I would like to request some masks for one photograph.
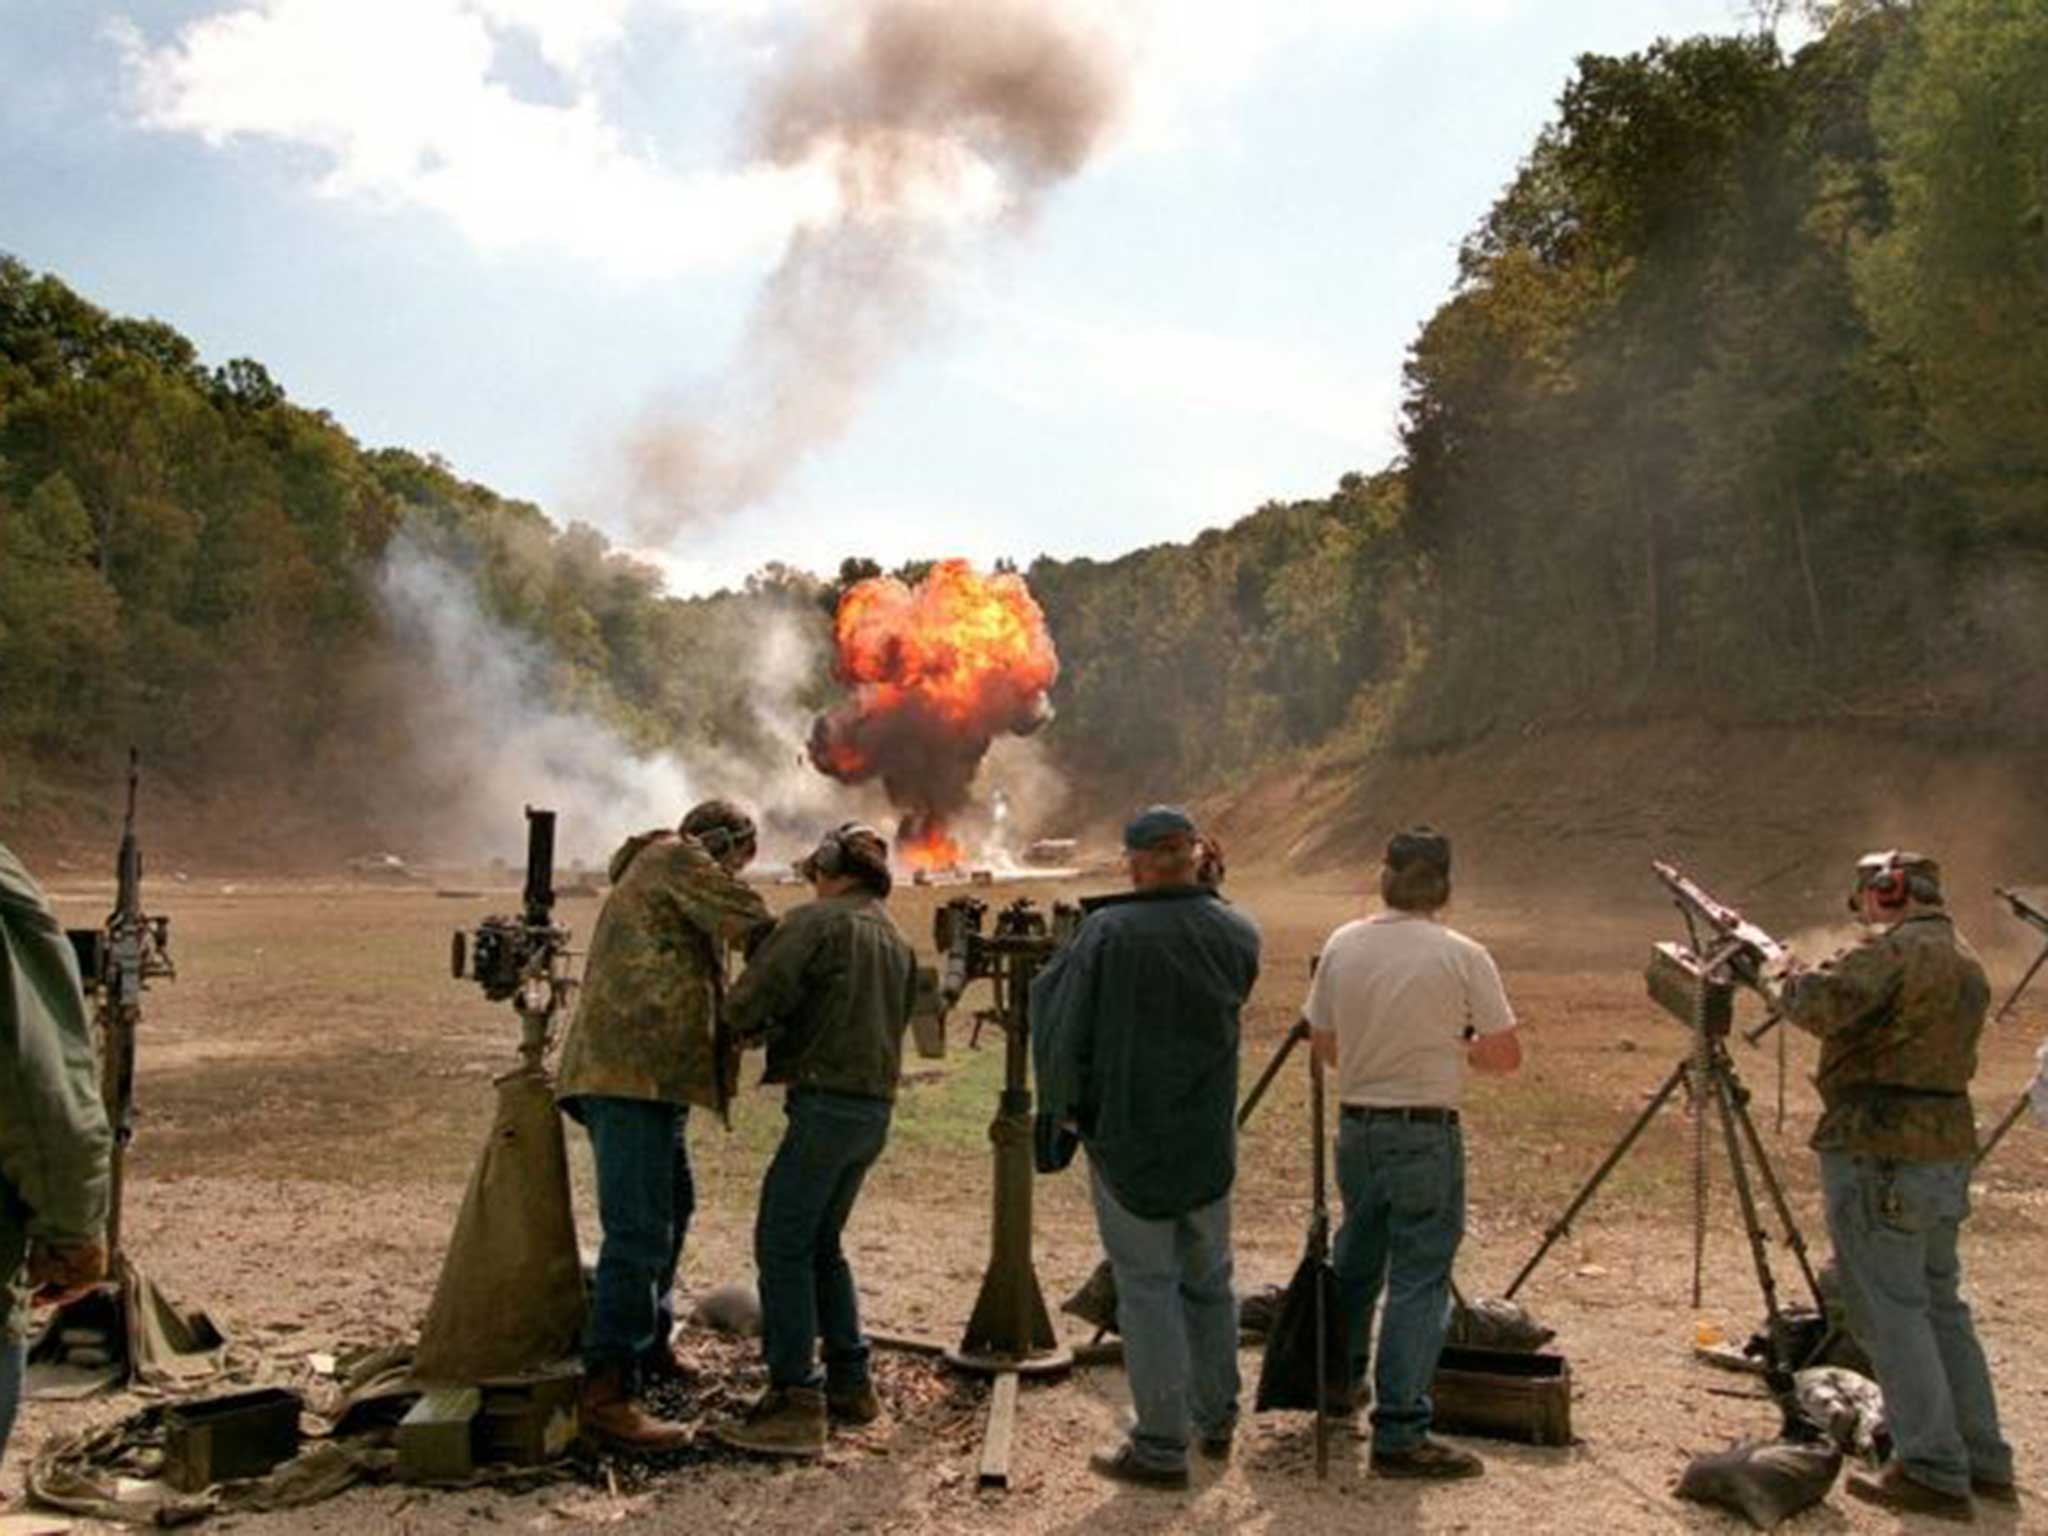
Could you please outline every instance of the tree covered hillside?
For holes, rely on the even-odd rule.
[[[1529,158],[1462,247],[1457,289],[1423,328],[1407,361],[1403,460],[1314,504],[1267,508],[1229,531],[1099,564],[1043,562],[1032,568],[1065,653],[1063,752],[1089,767],[1123,764],[1151,787],[1239,769],[1337,730],[1346,747],[1450,747],[1508,729],[1696,715],[1727,721],[1866,724],[1942,737],[2041,741],[2048,724],[2048,7],[2031,0],[1875,2],[1831,7],[1823,37],[1788,59],[1768,36],[1689,39],[1625,58],[1584,57]]]
[[[1444,747],[1534,727],[1700,715],[1724,721],[1867,724],[1943,738],[2039,742],[2048,716],[2048,8],[2037,0],[1861,0],[1827,7],[1821,38],[1789,58],[1768,35],[1695,39],[1579,62],[1550,125],[1463,245],[1455,290],[1419,332],[1407,362],[1402,457],[1317,501],[1264,507],[1231,528],[1107,561],[1039,559],[1028,568],[1063,657],[1049,748],[1079,783],[1106,796],[1202,792],[1293,754]],[[766,765],[787,749],[759,707],[760,634],[785,622],[817,641],[834,588],[801,572],[765,571],[742,592],[679,600],[588,528],[565,529],[414,452],[363,449],[327,415],[297,407],[255,362],[208,368],[169,326],[105,315],[53,277],[0,261],[0,818],[60,817],[92,803],[131,738],[186,788],[260,783],[312,805],[333,826],[393,827],[419,746],[418,665],[382,587],[395,555],[454,572],[488,623],[522,652],[519,686],[602,724],[622,743]],[[821,701],[830,686],[814,644],[778,684],[786,704]]]

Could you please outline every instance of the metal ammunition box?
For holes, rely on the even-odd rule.
[[[406,1482],[452,1481],[468,1477],[476,1469],[475,1433],[482,1393],[475,1387],[455,1387],[426,1392],[401,1421],[396,1432],[399,1477]]]
[[[489,1380],[481,1384],[481,1409],[476,1422],[475,1454],[480,1462],[507,1462],[519,1465],[540,1465],[561,1457],[577,1434],[581,1376],[575,1372]]]
[[[1441,1353],[1433,1388],[1434,1427],[1448,1433],[1503,1439],[1535,1445],[1563,1446],[1571,1443],[1570,1407],[1571,1381],[1568,1361],[1554,1353],[1528,1353],[1448,1346]]]
[[[194,1494],[223,1481],[262,1475],[298,1453],[300,1402],[299,1394],[283,1388],[266,1388],[175,1404],[165,1410],[164,1480],[178,1490]]]
[[[1650,960],[1644,972],[1648,996],[1676,1018],[1689,1026],[1695,1021],[1700,974],[1689,955],[1676,944],[1666,942],[1653,944]]]

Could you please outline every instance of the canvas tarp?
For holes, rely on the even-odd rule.
[[[523,1068],[498,1079],[496,1112],[490,1135],[475,1165],[418,1345],[413,1377],[421,1383],[464,1384],[539,1369],[575,1351],[584,1314],[585,1298],[571,1204],[564,1136],[551,1085],[544,1074]]]

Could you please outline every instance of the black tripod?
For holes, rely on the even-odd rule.
[[[1736,1070],[1727,1048],[1733,1013],[1733,983],[1699,976],[1693,1007],[1695,1049],[1677,1065],[1638,1117],[1558,1218],[1507,1289],[1505,1298],[1512,1299],[1681,1084],[1688,1084],[1696,1118],[1693,1305],[1700,1306],[1705,1237],[1709,1113],[1718,1120],[1757,1278],[1767,1311],[1772,1373],[1791,1373],[1807,1360],[1784,1358],[1792,1347],[1789,1330],[1782,1327],[1777,1286],[1767,1251],[1769,1241],[1756,1198],[1755,1182],[1763,1184],[1818,1313],[1825,1312],[1805,1241],[1749,1111],[1750,1094]]]

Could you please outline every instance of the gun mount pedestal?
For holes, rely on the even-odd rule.
[[[1029,1082],[1028,994],[1031,981],[1051,951],[1051,940],[1042,934],[1000,932],[975,941],[985,955],[996,996],[995,1006],[984,1018],[1002,1028],[1005,1038],[1005,1082],[990,1129],[993,1173],[991,1251],[980,1292],[959,1346],[944,1356],[954,1367],[980,1374],[1046,1375],[1066,1372],[1074,1362],[1071,1351],[1059,1344],[1033,1264],[1033,1100]]]

